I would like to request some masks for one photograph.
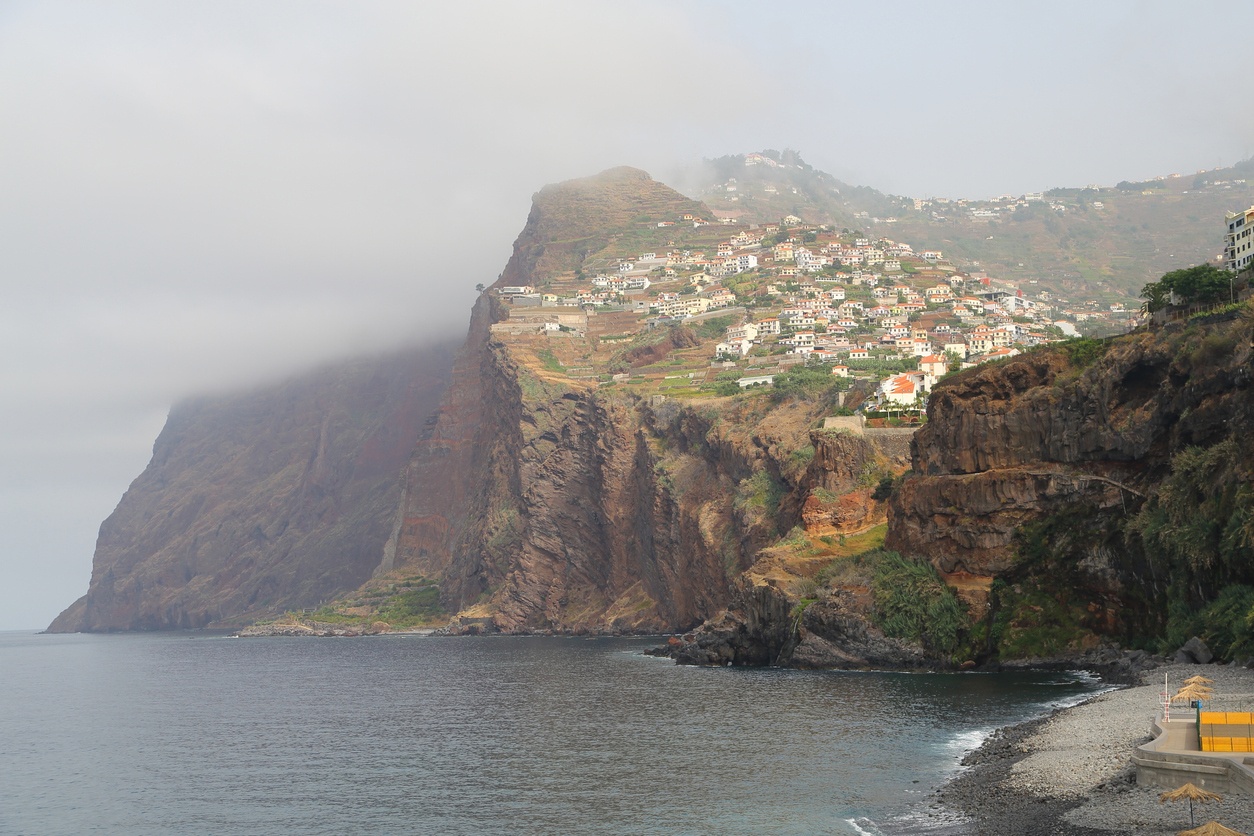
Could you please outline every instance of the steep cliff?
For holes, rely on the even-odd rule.
[[[709,218],[709,210],[635,170],[623,168],[540,190],[507,267],[474,306],[468,335],[451,364],[442,352],[353,365],[249,395],[190,403],[175,410],[155,447],[153,460],[102,527],[89,593],[54,622],[53,630],[153,629],[233,624],[339,598],[333,617],[374,618],[379,587],[418,599],[438,583],[441,608],[454,617],[450,630],[657,632],[691,627],[725,607],[738,577],[780,535],[801,524],[830,539],[882,524],[886,505],[868,498],[885,457],[859,448],[847,462],[840,438],[813,433],[834,400],[755,395],[680,400],[630,391],[605,372],[653,367],[684,351],[707,368],[711,339],[683,325],[647,330],[636,313],[505,304],[498,288],[575,283],[585,269],[609,270],[622,255],[673,245],[675,218]],[[824,375],[822,390],[833,397],[843,385]],[[715,242],[721,235],[688,225],[688,232]],[[551,315],[560,329],[538,329],[536,323]]]
[[[232,624],[341,597],[334,614],[374,619],[380,607],[357,606],[385,586],[411,604],[409,619],[445,611],[451,632],[670,632],[694,629],[669,648],[682,662],[820,667],[913,666],[1083,652],[1111,639],[1143,643],[1176,630],[1221,595],[1254,595],[1254,516],[1250,315],[1239,313],[1109,340],[1072,342],[957,374],[935,388],[922,430],[873,428],[850,416],[825,422],[860,393],[822,370],[779,371],[775,389],[744,392],[692,385],[727,323],[694,321],[646,327],[636,313],[564,304],[592,271],[613,270],[632,253],[674,246],[674,217],[709,217],[708,210],[631,168],[542,189],[503,273],[475,304],[467,338],[451,362],[443,350],[346,365],[265,391],[186,404],[173,412],[149,465],[102,528],[89,592],[53,623],[56,630],[152,629]],[[499,290],[521,284],[539,292],[508,305]]]
[[[685,629],[720,611],[730,599],[737,578],[780,533],[804,522],[825,534],[861,530],[883,521],[884,504],[847,498],[832,491],[842,467],[864,480],[868,455],[846,461],[833,444],[810,433],[835,406],[829,402],[756,396],[685,401],[640,397],[580,368],[641,368],[703,342],[683,326],[643,333],[623,346],[600,338],[626,326],[615,314],[562,313],[571,325],[563,332],[537,333],[525,309],[505,307],[490,288],[476,305],[474,323],[433,431],[409,463],[406,492],[385,557],[385,569],[442,578],[442,599],[455,616],[451,630],[650,632]],[[612,250],[620,237],[647,235],[661,221],[688,213],[708,217],[708,210],[633,169],[616,169],[598,176],[548,187],[537,194],[531,214],[498,284],[544,286]],[[434,483],[440,490],[415,490]]]
[[[799,404],[773,409],[728,398],[687,407],[670,400],[654,403],[529,366],[525,343],[490,340],[478,349],[478,363],[458,363],[465,376],[455,378],[433,436],[410,462],[411,484],[435,477],[442,491],[408,493],[389,555],[395,568],[443,578],[444,599],[462,627],[511,631],[667,631],[688,627],[716,612],[727,602],[732,580],[762,548],[802,515],[794,490],[807,473],[793,452],[809,447],[808,432],[826,408],[818,404]],[[473,380],[480,397],[476,409],[458,408],[459,392]]]
[[[193,400],[175,407],[154,446],[153,458],[100,528],[89,591],[52,622],[51,632],[188,628],[234,625],[286,609],[310,606],[361,584],[376,570],[400,492],[398,478],[447,382],[451,350],[439,344],[386,357],[338,364],[283,384],[233,396]]]
[[[734,581],[727,608],[692,632],[670,640],[665,651],[680,663],[706,665],[771,665],[810,668],[917,668],[936,661],[919,644],[887,637],[875,624],[876,608],[870,575],[855,557],[882,544],[887,505],[874,497],[873,485],[885,476],[901,473],[907,463],[902,444],[910,432],[882,431],[815,430],[809,434],[815,453],[805,470],[791,486],[786,498],[802,507],[802,523],[781,540],[756,552],[753,563]]]
[[[1098,342],[1083,341],[1041,350],[957,375],[938,386],[930,399],[928,424],[914,437],[912,470],[893,500],[886,546],[925,559],[967,586],[985,653],[1006,656],[1072,652],[1111,638],[1142,645],[1170,632],[1172,615],[1203,609],[1227,586],[1254,582],[1250,493],[1254,455],[1254,369],[1251,365],[1251,314],[1245,311]],[[1197,527],[1192,555],[1173,534],[1186,518]],[[1207,482],[1186,496],[1183,479]]]

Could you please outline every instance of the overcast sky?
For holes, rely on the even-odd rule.
[[[1254,3],[1004,3],[466,2],[446,3],[0,2],[0,629],[41,628],[86,589],[97,527],[145,465],[170,404],[185,395],[253,383],[334,357],[393,345],[428,332],[463,331],[476,284],[494,281],[527,214],[531,194],[546,183],[629,163],[664,179],[703,157],[788,146],[844,180],[899,194],[977,197],[1140,178],[1231,164],[1254,153],[1254,119],[1247,74]]]

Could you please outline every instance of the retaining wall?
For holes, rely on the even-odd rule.
[[[1238,791],[1254,795],[1254,756],[1242,754],[1208,753],[1197,750],[1197,729],[1195,720],[1175,720],[1165,723],[1156,719],[1150,723],[1153,740],[1136,748],[1131,760],[1136,769],[1137,784],[1147,786],[1157,786],[1169,789],[1177,788],[1187,783],[1218,793]]]

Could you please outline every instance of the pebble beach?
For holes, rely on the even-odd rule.
[[[933,803],[939,818],[944,810],[964,813],[969,823],[946,832],[1027,836],[1062,836],[1111,833],[1172,836],[1190,827],[1187,803],[1159,803],[1162,787],[1137,787],[1130,758],[1136,746],[1150,739],[1150,721],[1160,709],[1163,673],[1175,689],[1187,677],[1200,674],[1213,680],[1216,698],[1236,701],[1254,710],[1254,670],[1233,666],[1171,664],[1144,672],[1140,685],[1105,693],[1079,705],[998,732],[965,759],[966,770],[936,793]],[[1197,825],[1213,820],[1254,836],[1254,798],[1234,791],[1220,801],[1194,806]]]

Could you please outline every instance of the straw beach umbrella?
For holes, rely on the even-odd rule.
[[[1210,801],[1222,801],[1222,796],[1202,789],[1191,783],[1186,783],[1178,789],[1162,793],[1159,798],[1160,803],[1171,801],[1189,800],[1190,828],[1195,825],[1193,814],[1193,801],[1204,803]]]
[[[1184,680],[1184,685],[1192,685],[1196,684],[1205,685],[1211,685],[1214,681],[1201,675],[1195,675]]]
[[[1176,836],[1245,836],[1247,835],[1227,827],[1217,822],[1212,821],[1194,829],[1179,832]]]
[[[1213,690],[1203,684],[1197,683],[1184,685],[1171,700],[1173,703],[1182,702],[1191,704],[1195,701],[1205,701],[1210,699],[1213,695]]]

